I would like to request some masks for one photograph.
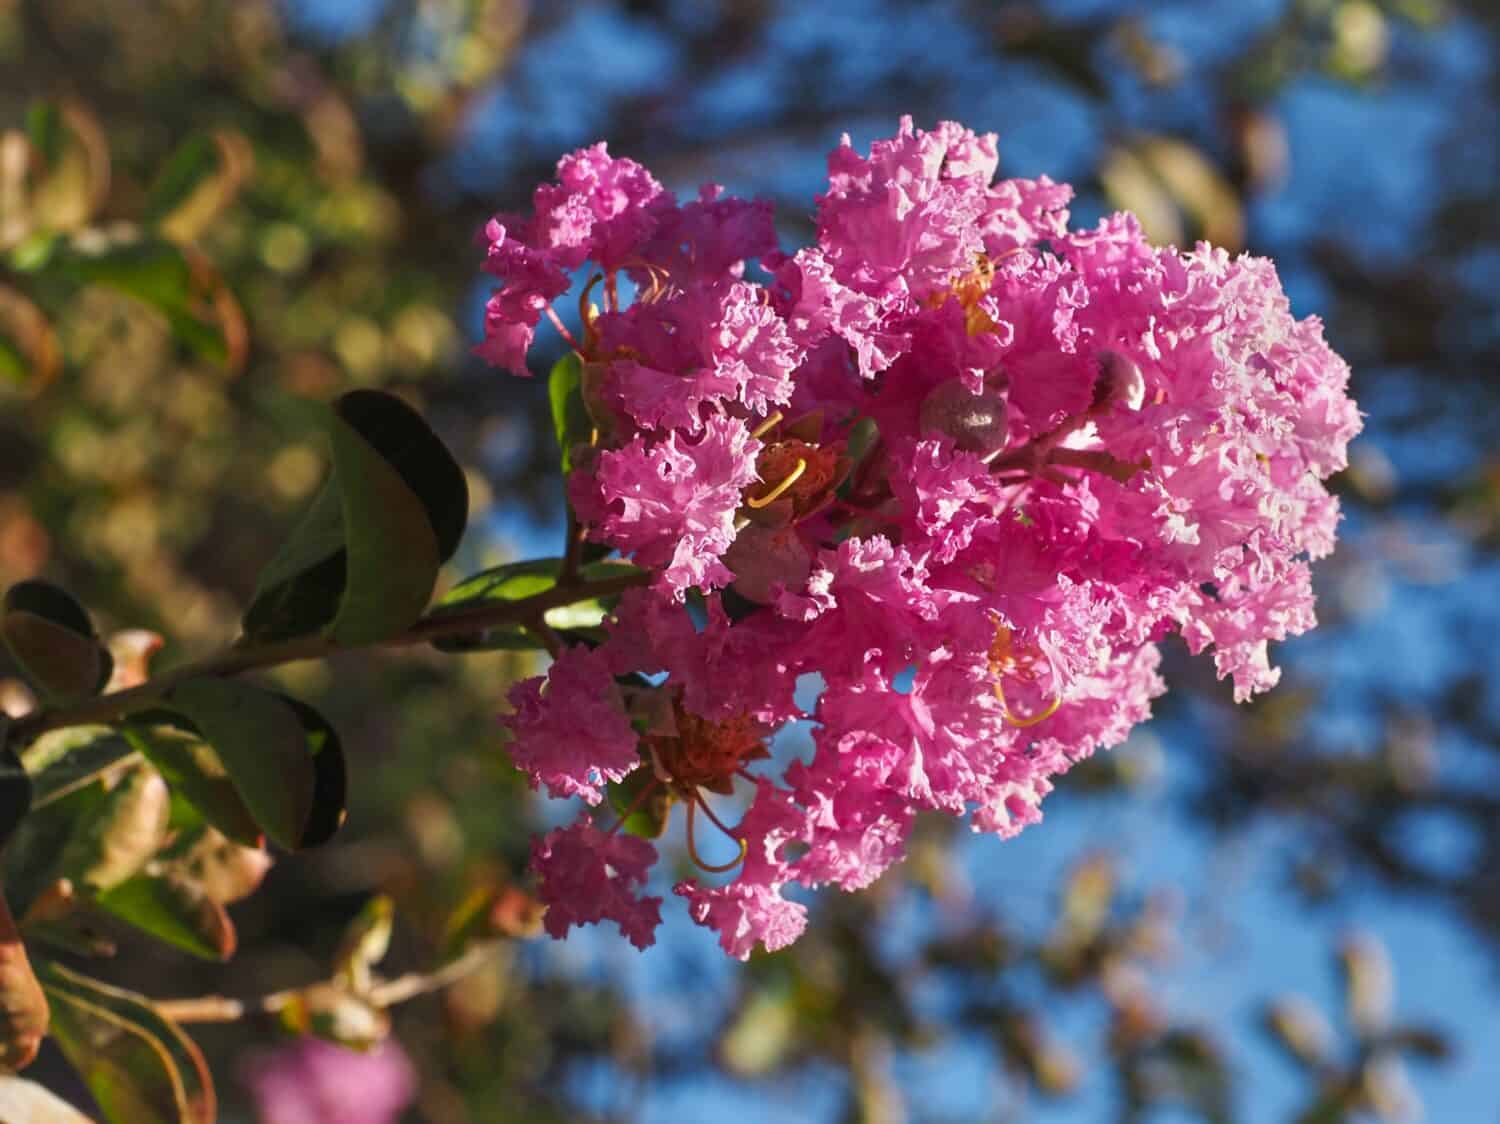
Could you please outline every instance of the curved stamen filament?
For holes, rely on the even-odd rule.
[[[1059,709],[1062,700],[1060,695],[1054,695],[1048,706],[1035,715],[1019,717],[1012,713],[1005,697],[1002,684],[998,680],[992,685],[995,695],[1002,705],[1002,720],[1013,727],[1024,728],[1034,726],[1049,718]]]
[[[733,869],[743,862],[748,852],[748,845],[743,838],[736,838],[740,851],[734,859],[724,864],[716,865],[705,862],[697,851],[694,834],[695,810],[702,803],[701,798],[694,794],[687,803],[687,843],[690,856],[697,867],[708,873],[723,873]],[[726,830],[704,803],[704,809],[714,823],[728,834]]]
[[[578,302],[578,306],[580,321],[584,328],[586,340],[592,334],[593,324],[598,314],[598,308],[590,303],[590,295],[595,286],[604,278],[604,274],[595,274],[586,285],[580,294]]]
[[[765,419],[756,429],[752,431],[751,436],[757,440],[761,438],[784,419],[782,411],[776,411]]]
[[[803,458],[798,458],[797,464],[790,474],[765,495],[757,498],[751,497],[746,500],[747,505],[753,509],[762,509],[779,498],[799,480],[806,470],[808,462]]]

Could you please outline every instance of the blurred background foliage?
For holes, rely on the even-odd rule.
[[[803,942],[741,969],[679,915],[643,957],[609,934],[505,943],[462,985],[400,1007],[394,1029],[422,1078],[408,1121],[637,1119],[1274,1121],[1455,1120],[1493,1115],[1500,903],[1500,398],[1493,375],[1500,348],[1500,10],[1489,0],[1088,0],[792,3],[787,0],[132,0],[0,0],[0,586],[41,574],[68,584],[110,628],[160,632],[171,661],[230,641],[257,574],[322,477],[322,455],[289,403],[369,385],[419,404],[465,465],[475,505],[454,576],[515,554],[557,553],[559,491],[542,386],[483,369],[468,356],[483,301],[476,233],[492,210],[519,206],[562,151],[604,137],[682,192],[710,179],[776,200],[785,244],[807,239],[824,154],[846,129],[863,145],[906,113],[1000,131],[1003,172],[1072,180],[1079,224],[1129,207],[1158,241],[1208,240],[1275,255],[1297,312],[1322,314],[1370,423],[1340,484],[1348,511],[1340,553],[1321,569],[1320,632],[1285,647],[1282,687],[1247,709],[1175,649],[1158,721],[1064,780],[1041,827],[1005,846],[923,821],[907,864],[860,897],[822,896]],[[353,765],[350,822],[333,846],[280,861],[257,894],[232,909],[242,952],[227,968],[184,961],[123,934],[109,975],[153,995],[258,994],[322,979],[348,922],[376,891],[395,900],[394,967],[429,964],[462,901],[520,878],[529,834],[544,817],[500,752],[491,715],[531,654],[406,655],[291,667],[280,675],[336,722]],[[256,1119],[237,1074],[276,1031],[254,1020],[195,1031],[219,1077],[226,1120]],[[51,1047],[31,1075],[87,1104]]]

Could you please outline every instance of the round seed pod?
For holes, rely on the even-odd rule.
[[[922,402],[918,416],[923,434],[944,435],[954,438],[957,448],[983,456],[1004,448],[1007,438],[1008,407],[1005,392],[986,389],[978,394],[973,393],[960,379],[952,379],[936,386]]]

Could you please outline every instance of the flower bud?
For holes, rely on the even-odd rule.
[[[1103,349],[1097,353],[1098,374],[1095,385],[1093,405],[1096,410],[1105,410],[1118,403],[1131,410],[1140,410],[1145,398],[1145,380],[1139,366],[1127,356],[1113,350]]]
[[[1007,438],[1008,407],[1005,393],[987,389],[975,395],[960,379],[953,379],[940,384],[927,394],[921,405],[919,416],[921,429],[924,434],[952,436],[958,448],[984,456],[1004,448]]]
[[[761,604],[768,604],[774,599],[773,586],[779,582],[789,589],[801,589],[811,572],[812,562],[810,552],[792,527],[773,529],[751,525],[742,529],[725,556],[725,562],[735,574],[734,590],[748,600]]]

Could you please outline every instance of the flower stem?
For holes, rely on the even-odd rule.
[[[138,686],[65,707],[38,711],[13,723],[9,744],[18,750],[45,732],[72,726],[109,722],[159,703],[174,688],[192,679],[230,677],[249,671],[301,661],[324,658],[365,645],[342,646],[326,636],[318,634],[262,644],[238,643],[206,659],[184,664]],[[542,618],[548,609],[614,594],[650,582],[651,574],[646,572],[612,577],[596,582],[555,587],[516,601],[433,609],[402,632],[367,646],[396,648],[425,643],[441,637],[467,634],[505,624],[528,624]]]

